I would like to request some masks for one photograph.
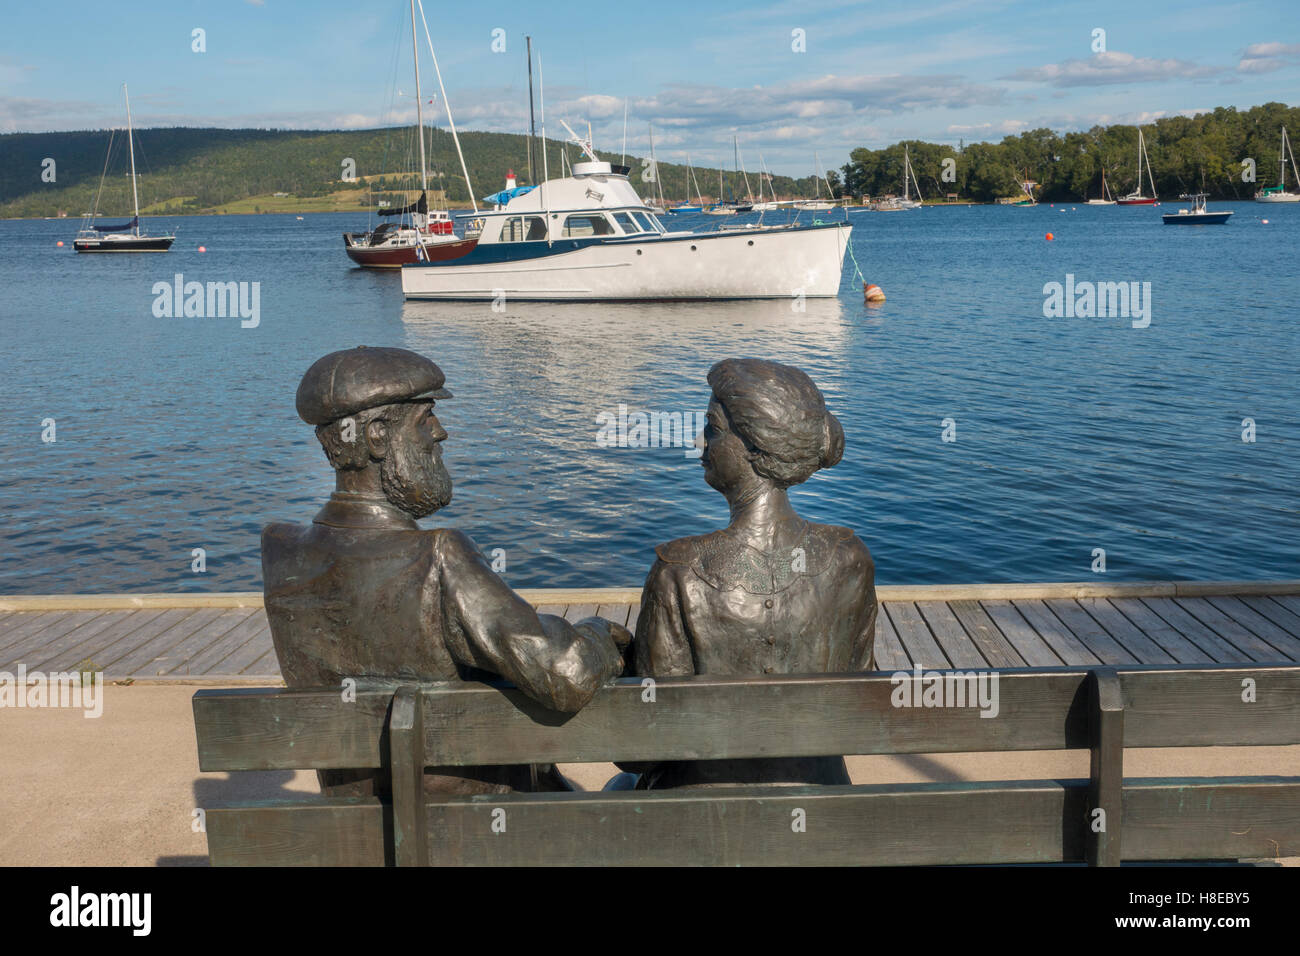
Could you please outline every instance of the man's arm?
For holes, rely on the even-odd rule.
[[[448,529],[435,535],[435,568],[440,577],[443,613],[448,648],[457,663],[489,671],[513,682],[524,693],[553,710],[574,713],[587,704],[599,686],[622,672],[622,656],[616,639],[626,635],[625,629],[597,618],[589,618],[574,625],[554,615],[540,615],[499,577],[466,534]]]

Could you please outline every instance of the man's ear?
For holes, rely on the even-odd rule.
[[[389,446],[389,439],[387,423],[382,420],[373,420],[366,425],[366,441],[370,456],[375,460],[382,460],[386,457]]]

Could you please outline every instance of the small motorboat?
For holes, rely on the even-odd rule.
[[[1233,211],[1208,212],[1206,208],[1207,193],[1195,193],[1193,194],[1183,194],[1178,198],[1190,201],[1191,207],[1187,209],[1181,209],[1176,213],[1167,213],[1162,215],[1163,223],[1168,224],[1180,225],[1221,224],[1226,223]]]

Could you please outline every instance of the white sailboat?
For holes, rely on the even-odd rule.
[[[822,211],[830,210],[837,207],[839,203],[834,196],[829,183],[822,172],[819,155],[815,153],[815,172],[814,179],[816,198],[809,200],[798,200],[793,203],[795,210]],[[823,201],[820,197],[820,185],[824,180],[828,188],[828,199]]]
[[[1100,198],[1092,199],[1086,199],[1084,204],[1099,206],[1104,206],[1115,205],[1116,203],[1109,191],[1106,181],[1104,165],[1102,168],[1101,189],[1102,194]]]
[[[1267,203],[1289,203],[1300,202],[1300,193],[1286,190],[1285,171],[1288,158],[1298,187],[1300,184],[1300,174],[1297,169],[1294,157],[1285,127],[1282,127],[1282,137],[1280,159],[1280,172],[1279,185],[1262,189],[1255,195],[1255,201]]]
[[[123,91],[125,100],[134,215],[130,223],[99,226],[93,224],[98,212],[99,198],[103,188],[103,177],[93,210],[83,223],[74,242],[74,250],[79,253],[124,252],[167,252],[175,240],[175,234],[151,236],[140,229],[137,181],[134,158],[133,131],[127,86],[123,83]],[[110,137],[110,156],[112,143]],[[105,176],[108,163],[106,159]]]

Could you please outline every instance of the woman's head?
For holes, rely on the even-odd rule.
[[[844,435],[839,422],[826,408],[822,394],[809,377],[797,368],[760,359],[728,359],[714,365],[707,377],[713,393],[705,431],[705,452],[706,480],[721,490],[734,484],[745,466],[782,489],[802,482],[820,468],[831,467],[843,457]]]

